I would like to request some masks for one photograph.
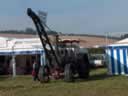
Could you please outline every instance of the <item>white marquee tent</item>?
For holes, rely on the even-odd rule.
[[[7,56],[9,55],[13,57],[12,59],[13,63],[12,65],[13,69],[12,67],[13,71],[13,76],[16,76],[16,71],[15,56],[18,55],[27,55],[38,54],[42,55],[40,57],[41,59],[40,60],[44,59],[45,58],[44,51],[41,44],[40,40],[38,38],[24,39],[10,39],[1,37],[0,40],[0,56],[4,56],[8,55]],[[43,64],[45,60],[44,60],[40,62],[42,63],[40,64]]]

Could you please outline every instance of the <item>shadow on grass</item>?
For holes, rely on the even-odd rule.
[[[3,81],[11,77],[7,75],[1,75],[0,77],[0,81]]]
[[[102,80],[107,79],[111,77],[113,76],[111,76],[106,73],[103,73],[99,74],[92,75],[86,80],[90,80],[88,81],[93,80]]]
[[[0,86],[0,90],[7,90],[5,91],[9,90],[13,90],[11,89],[15,90],[20,89],[25,87],[22,85],[16,85],[14,86]]]
[[[78,80],[78,82],[82,82],[86,81],[84,82],[89,81],[102,80],[104,80],[115,77],[118,77],[118,75],[114,76],[116,75],[112,76],[114,75],[108,75],[106,69],[102,68],[100,69],[93,69],[93,72],[88,79],[82,80]],[[76,81],[77,81],[77,80],[76,79]]]
[[[96,74],[96,75],[92,75],[92,76],[90,76],[88,79],[77,79],[74,82],[91,82],[91,81],[97,81],[97,80],[105,80],[110,78],[113,78],[113,77],[118,77],[118,76],[111,76],[103,73],[103,74]],[[72,82],[73,83],[73,82]]]

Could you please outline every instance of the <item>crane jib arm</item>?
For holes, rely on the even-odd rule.
[[[46,53],[47,58],[49,59],[49,54],[47,48],[46,48],[46,42],[45,41],[46,40],[48,45],[48,44],[53,55],[55,57],[56,62],[58,65],[60,65],[59,59],[57,58],[57,56],[54,50],[53,50],[52,44],[51,44],[48,36],[43,25],[42,25],[42,23],[39,17],[36,15],[36,13],[35,13],[31,10],[31,8],[29,8],[27,9],[27,13],[28,15],[33,21],[35,25],[35,27],[36,27],[38,34],[38,35],[41,41],[42,45]],[[42,35],[44,38],[42,38]],[[44,39],[45,38],[45,39]]]

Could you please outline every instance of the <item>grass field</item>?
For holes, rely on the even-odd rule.
[[[37,82],[32,81],[32,80],[31,76],[18,76],[15,78],[13,78],[5,76],[1,76],[0,79],[0,96],[128,96],[128,77],[122,76],[117,76],[111,77],[106,75],[106,69],[96,69],[98,70],[94,70],[91,72],[91,76],[88,80],[84,81],[77,80],[76,82],[72,83],[66,83],[61,80],[55,81],[51,81],[50,83],[44,84],[40,84],[37,80]]]

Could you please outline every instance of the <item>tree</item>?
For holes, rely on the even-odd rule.
[[[125,35],[121,35],[121,39],[123,39],[128,38],[128,34],[123,34]]]
[[[36,34],[36,31],[34,29],[30,28],[26,28],[25,31],[26,34]]]

